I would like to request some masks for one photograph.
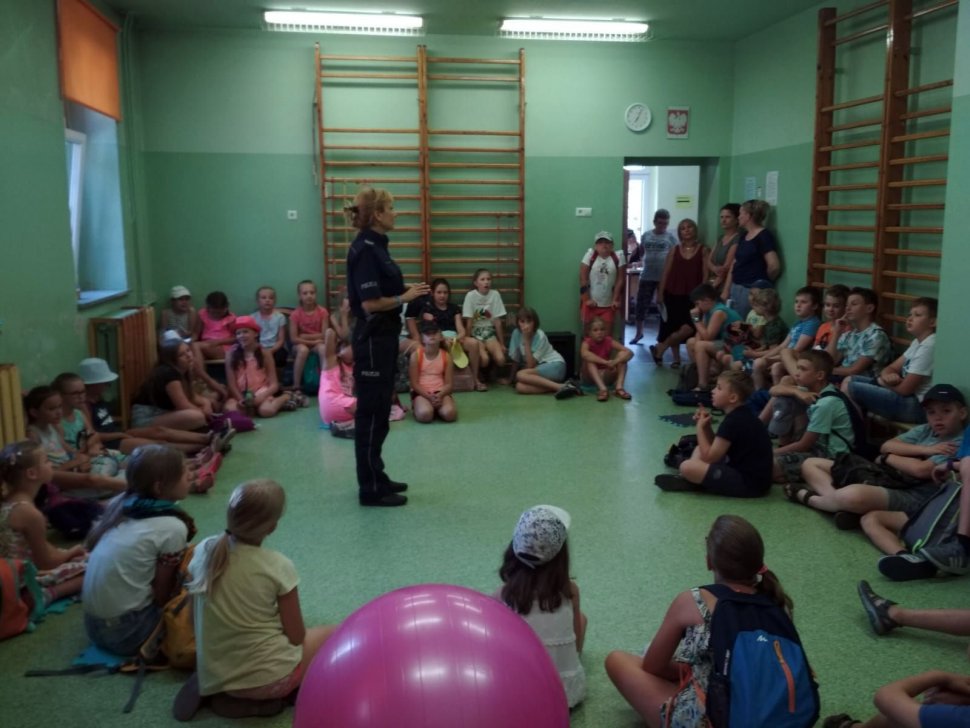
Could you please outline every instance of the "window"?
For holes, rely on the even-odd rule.
[[[127,291],[127,278],[122,205],[117,123],[114,119],[72,102],[65,102],[67,126],[65,138],[68,176],[68,203],[70,212],[72,248],[75,268],[75,281],[81,305],[120,295]]]

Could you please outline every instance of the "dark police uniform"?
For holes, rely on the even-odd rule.
[[[388,236],[364,228],[350,246],[347,261],[348,297],[356,322],[352,337],[357,405],[355,416],[355,449],[358,485],[361,498],[379,498],[388,493],[389,478],[385,472],[381,452],[383,442],[389,430],[389,417],[393,396],[401,326],[400,307],[367,315],[362,305],[363,301],[402,295],[405,287],[401,270],[388,253]]]

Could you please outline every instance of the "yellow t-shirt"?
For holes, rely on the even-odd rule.
[[[283,631],[278,608],[278,597],[293,590],[299,581],[294,565],[290,560],[278,552],[233,541],[230,553],[229,564],[210,595],[196,594],[194,598],[194,618],[197,649],[197,668],[201,695],[206,696],[219,692],[259,687],[273,683],[291,673],[302,659],[302,645],[291,645]],[[189,568],[194,579],[201,564],[203,553],[213,546],[218,537],[212,537],[199,544]]]

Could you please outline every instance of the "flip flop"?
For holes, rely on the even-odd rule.
[[[632,395],[623,388],[616,388],[614,394],[619,398],[623,400],[627,400],[627,401],[632,399]]]
[[[631,339],[629,343],[632,345],[638,344],[641,341],[642,337],[642,333],[641,335],[637,335]]]

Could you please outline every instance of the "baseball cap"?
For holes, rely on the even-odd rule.
[[[571,519],[566,511],[558,507],[547,505],[538,505],[527,510],[520,516],[513,535],[512,546],[515,556],[523,563],[531,567],[548,563],[559,553],[566,540]]]
[[[607,231],[604,230],[597,233],[594,239],[594,244],[602,240],[612,243],[614,242],[613,236]]]
[[[183,338],[175,329],[168,329],[161,333],[159,340],[159,345],[164,347],[181,343],[190,344],[191,342],[191,338]]]
[[[185,297],[190,297],[191,293],[187,287],[180,285],[176,285],[171,288],[170,293],[170,298],[175,299]]]
[[[104,359],[94,357],[82,360],[79,365],[77,371],[78,375],[86,385],[90,385],[108,383],[117,380],[119,375],[116,373],[112,372],[108,364]]]
[[[257,321],[251,316],[241,316],[236,318],[232,326],[233,332],[243,329],[249,329],[257,333],[261,332],[261,327]]]
[[[947,384],[935,384],[924,394],[921,405],[925,406],[932,401],[946,403],[956,403],[962,406],[966,406],[966,401],[962,393],[954,386]]]

